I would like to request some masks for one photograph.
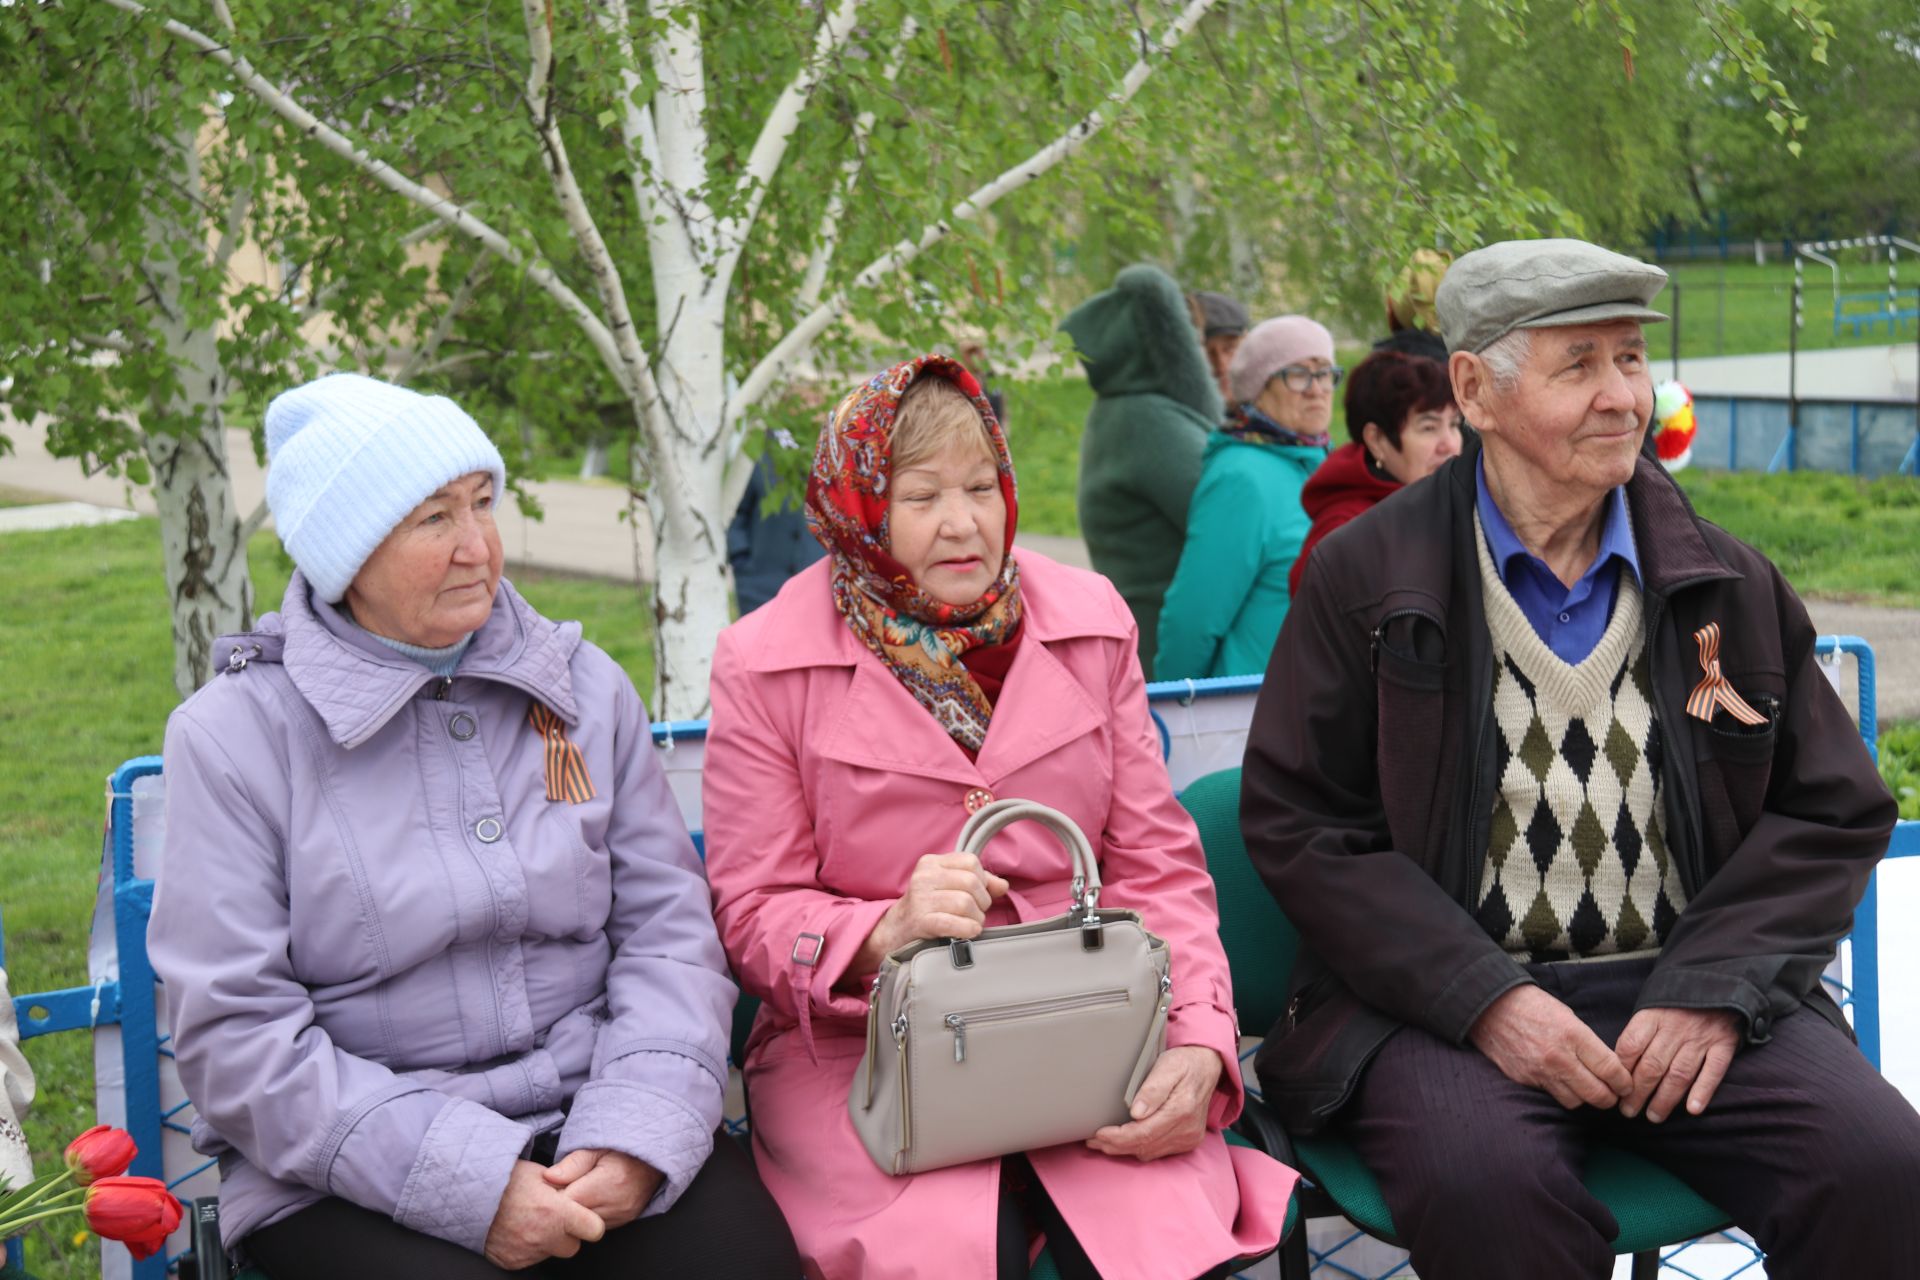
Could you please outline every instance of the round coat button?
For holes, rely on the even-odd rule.
[[[460,741],[467,741],[473,738],[478,730],[475,720],[468,712],[458,712],[450,719],[449,730],[452,737]]]
[[[991,792],[982,788],[969,789],[964,798],[964,804],[970,813],[975,813],[986,806],[993,803],[995,798]]]
[[[497,818],[489,817],[477,821],[475,828],[475,834],[482,843],[490,844],[498,841],[503,833],[502,823]]]

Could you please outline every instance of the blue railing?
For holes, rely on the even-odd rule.
[[[161,757],[147,756],[129,760],[112,774],[106,852],[111,869],[112,920],[118,952],[119,980],[14,997],[22,1038],[119,1024],[126,1096],[126,1127],[140,1149],[130,1172],[164,1179],[162,1138],[164,1131],[187,1132],[176,1116],[184,1107],[162,1111],[159,1062],[172,1054],[156,1029],[155,978],[144,943],[155,883],[136,875],[134,856],[134,783],[162,771]],[[1852,990],[1839,989],[1840,1002],[1851,1009],[1862,1052],[1877,1068],[1881,1062],[1879,939],[1876,875],[1856,913],[1852,941]],[[1815,652],[1848,654],[1856,659],[1861,731],[1870,752],[1877,753],[1876,674],[1873,649],[1857,636],[1819,638]],[[1165,682],[1148,686],[1151,701],[1161,706],[1257,691],[1259,676],[1230,679]],[[705,721],[656,722],[653,735],[662,745],[704,738]],[[1920,821],[1897,824],[1887,857],[1920,857]],[[163,1280],[179,1261],[164,1255],[133,1263],[133,1280]],[[175,1187],[212,1165],[209,1161],[168,1181]],[[8,1241],[6,1260],[20,1266],[19,1242]],[[4,963],[4,944],[0,936],[0,963]]]
[[[1809,470],[1873,477],[1892,474],[1920,475],[1920,414],[1913,400],[1797,401],[1779,396],[1729,396],[1696,393],[1694,404],[1697,426],[1691,465],[1708,470],[1788,471]]]

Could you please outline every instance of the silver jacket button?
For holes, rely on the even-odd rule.
[[[482,843],[489,844],[496,842],[500,839],[503,833],[502,823],[496,818],[490,816],[477,821],[475,828],[475,834]]]
[[[465,742],[472,739],[477,731],[477,724],[472,715],[463,711],[455,714],[450,720],[449,729],[451,735],[454,739]]]

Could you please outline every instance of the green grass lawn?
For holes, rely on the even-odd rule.
[[[1749,259],[1742,261],[1666,265],[1672,282],[1654,306],[1672,315],[1678,298],[1680,349],[1683,362],[1688,358],[1789,350],[1793,272],[1792,264],[1773,261],[1759,267]],[[1847,327],[1836,338],[1833,328],[1835,290],[1831,271],[1810,261],[1805,266],[1799,347],[1808,349],[1915,342],[1916,333],[1912,320],[1890,331],[1884,324],[1857,336]],[[1884,293],[1888,279],[1885,261],[1863,262],[1857,252],[1840,266],[1839,293]],[[1646,334],[1655,359],[1662,362],[1670,355],[1673,328],[1652,325]],[[1920,277],[1910,257],[1902,262],[1898,277],[1901,289],[1914,289]]]
[[[1800,594],[1920,608],[1920,478],[1893,476],[1867,480],[1826,473],[1707,472],[1689,469],[1679,476],[1698,512],[1758,548],[1773,560]]]

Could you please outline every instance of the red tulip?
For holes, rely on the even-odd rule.
[[[124,1174],[138,1150],[128,1132],[105,1125],[96,1125],[75,1138],[66,1149],[64,1159],[76,1182],[84,1187],[102,1178]]]
[[[101,1237],[125,1243],[135,1259],[145,1259],[157,1253],[166,1239],[182,1222],[182,1209],[179,1202],[160,1180],[146,1177],[112,1176],[101,1178],[86,1189],[85,1214],[89,1228]]]

